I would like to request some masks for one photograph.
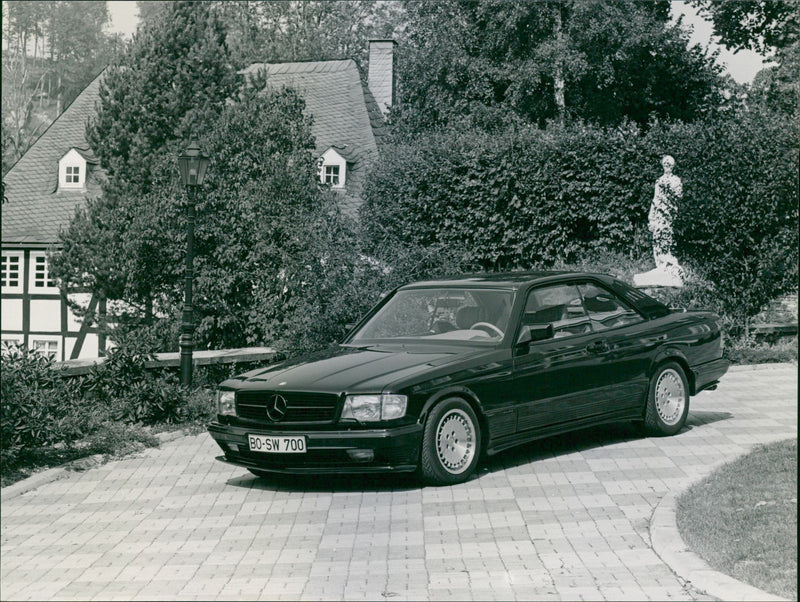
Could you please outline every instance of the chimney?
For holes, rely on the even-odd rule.
[[[393,40],[369,40],[368,87],[384,116],[388,113],[389,109],[395,102],[395,79],[394,75],[396,55],[395,50],[397,43]]]

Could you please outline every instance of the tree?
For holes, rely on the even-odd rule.
[[[56,114],[60,114],[65,106],[69,104],[93,77],[97,75],[111,57],[106,54],[108,48],[107,37],[103,32],[103,28],[109,19],[106,2],[93,2],[60,0],[48,3],[48,17],[45,25],[47,34],[53,76],[55,80],[54,92],[58,102]]]
[[[3,3],[4,20],[3,39],[3,174],[24,153],[42,132],[113,57],[115,50],[115,39],[102,31],[108,19],[105,2],[80,2],[47,0],[31,2],[12,1]]]
[[[119,341],[129,334],[156,342],[159,350],[175,349],[183,295],[183,259],[185,252],[185,192],[178,183],[176,158],[189,138],[195,135],[211,158],[206,182],[196,201],[195,321],[197,346],[242,346],[266,340],[276,344],[310,346],[321,329],[307,319],[312,315],[354,317],[354,302],[327,308],[319,296],[320,291],[341,288],[330,283],[334,274],[351,273],[356,252],[334,199],[322,194],[317,178],[310,118],[304,115],[304,102],[292,90],[271,90],[262,77],[243,87],[234,72],[225,41],[227,33],[210,3],[170,3],[162,19],[143,23],[128,53],[109,71],[102,86],[99,113],[86,132],[109,177],[101,197],[79,212],[61,239],[63,250],[53,258],[52,271],[66,286],[105,291],[118,326],[112,336]],[[341,318],[325,320],[326,327],[341,335]]]
[[[226,34],[210,4],[177,1],[166,8],[164,18],[143,25],[117,64],[110,66],[101,83],[98,111],[87,127],[86,137],[107,174],[102,197],[77,216],[63,240],[64,250],[54,261],[54,271],[59,270],[65,283],[103,292],[110,300],[123,299],[150,321],[167,285],[171,283],[180,257],[169,239],[174,233],[169,228],[182,219],[175,189],[175,158],[192,137],[196,137],[238,90],[241,81],[231,64],[224,40]]]
[[[87,139],[111,178],[111,186],[131,187],[137,193],[149,193],[151,181],[149,162],[169,143],[176,140],[187,140],[199,133],[197,129],[203,115],[218,112],[237,90],[241,82],[232,64],[225,40],[226,31],[213,6],[207,3],[175,2],[164,8],[163,18],[145,23],[135,35],[133,44],[117,64],[109,68],[100,89],[100,105],[96,116],[87,129]]]
[[[397,1],[351,0],[336,2],[313,0],[281,2],[219,2],[220,14],[228,29],[228,43],[236,63],[243,66],[255,62],[265,62],[353,59],[362,67],[366,66],[369,39],[391,37],[402,20],[402,13]]]
[[[609,0],[513,3],[501,1],[447,0],[435,3],[405,2],[409,23],[404,41],[404,59],[399,66],[399,83],[404,106],[398,118],[413,128],[424,128],[466,117],[478,124],[498,125],[517,120],[543,125],[547,119],[582,118],[602,123],[618,123],[626,117],[645,124],[652,114],[676,118],[694,118],[715,104],[719,80],[712,60],[697,47],[687,51],[687,35],[678,24],[670,24],[668,3]]]
[[[800,116],[800,100],[797,83],[800,77],[800,0],[748,0],[733,2],[718,0],[693,0],[693,4],[700,9],[700,13],[712,21],[715,33],[723,44],[735,52],[744,49],[754,50],[769,58],[774,65],[767,66],[756,76],[750,91],[750,103],[778,110],[787,115]]]
[[[798,41],[798,20],[800,12],[800,2],[796,0],[738,0],[734,2],[727,0],[691,0],[692,4],[698,8],[701,15],[709,17],[713,24],[715,34],[725,46],[735,51],[747,49],[767,55],[776,49],[784,48]]]

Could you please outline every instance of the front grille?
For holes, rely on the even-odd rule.
[[[287,406],[286,413],[279,423],[331,423],[335,418],[339,396],[335,394],[294,392],[278,392],[286,400]],[[273,391],[241,391],[236,394],[236,401],[237,415],[241,418],[266,423],[273,424],[267,413],[267,405],[270,400],[277,392]]]

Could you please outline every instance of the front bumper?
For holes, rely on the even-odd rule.
[[[388,429],[321,431],[296,430],[279,432],[261,428],[226,425],[215,422],[208,425],[209,432],[224,453],[218,460],[246,468],[269,472],[296,474],[393,472],[411,472],[417,468],[422,434],[422,425],[416,424]],[[307,453],[269,453],[250,451],[247,438],[248,433],[269,436],[305,436]],[[355,459],[349,455],[348,450],[373,450],[374,456],[371,460]]]

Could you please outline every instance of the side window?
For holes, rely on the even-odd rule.
[[[593,329],[597,331],[644,322],[644,318],[614,294],[592,283],[586,283],[578,286],[583,299],[584,305],[589,315]]]
[[[577,286],[560,284],[538,288],[533,290],[529,293],[523,318],[523,324],[534,325],[552,324],[555,338],[578,335],[591,332],[590,320],[584,309]]]

